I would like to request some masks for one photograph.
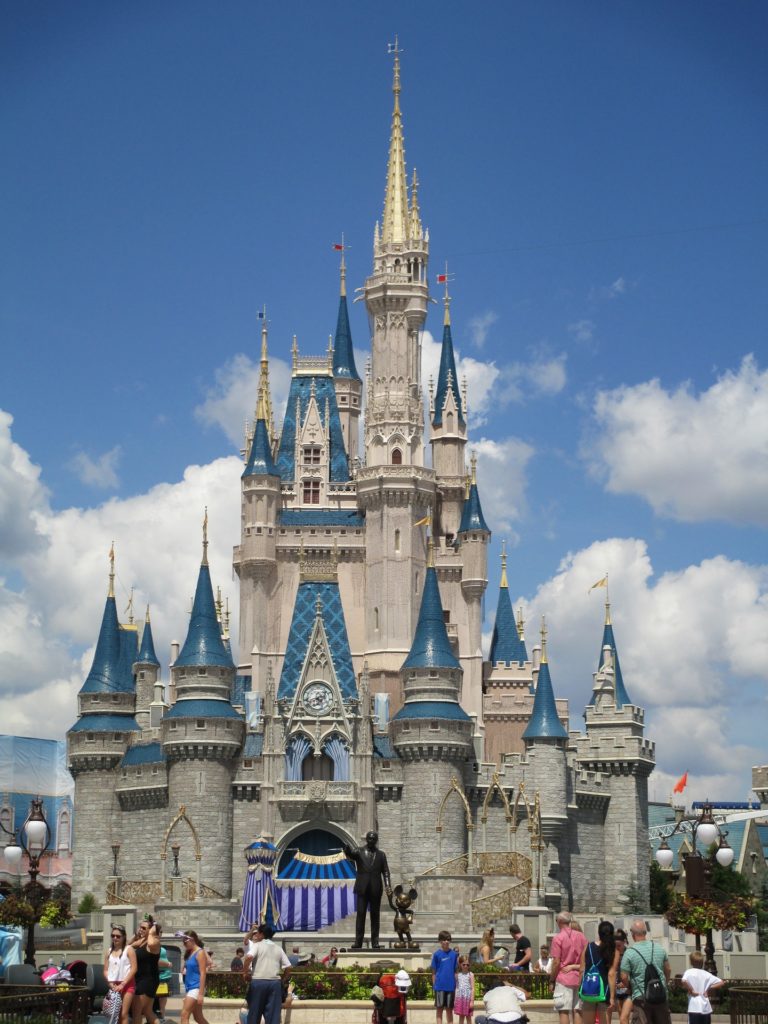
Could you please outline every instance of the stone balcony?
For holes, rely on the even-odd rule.
[[[359,797],[357,783],[350,781],[302,780],[291,781],[283,780],[278,783],[274,799],[278,804],[284,819],[300,821],[310,818],[325,818],[330,820],[349,821],[355,817]]]

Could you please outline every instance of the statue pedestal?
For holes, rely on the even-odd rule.
[[[429,968],[432,956],[432,952],[417,950],[391,949],[371,950],[365,949],[338,953],[338,966],[343,967],[348,967],[356,964],[366,969],[374,970],[378,969],[378,965],[393,964],[395,972],[402,967],[408,971]]]

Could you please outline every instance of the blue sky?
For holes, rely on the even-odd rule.
[[[768,649],[768,390],[765,271],[768,228],[765,40],[768,11],[763,3],[556,3],[369,5],[81,2],[5,5],[0,43],[2,162],[0,453],[0,686],[7,731],[60,736],[70,724],[103,604],[108,543],[117,542],[119,586],[152,603],[158,649],[182,636],[198,560],[201,508],[210,505],[215,573],[234,603],[230,559],[238,528],[237,450],[244,417],[253,414],[258,307],[267,303],[276,398],[284,397],[291,336],[305,353],[323,351],[335,323],[339,271],[331,245],[346,233],[350,290],[370,271],[373,226],[381,211],[392,96],[387,42],[400,33],[407,163],[419,169],[421,216],[430,229],[432,278],[449,262],[455,340],[470,387],[470,433],[478,451],[481,495],[494,534],[486,629],[495,607],[500,540],[508,537],[510,587],[526,608],[529,647],[546,612],[554,689],[570,699],[574,727],[589,693],[601,636],[602,598],[585,590],[608,569],[616,634],[628,692],[646,706],[659,761],[656,796],[689,769],[692,795],[741,798],[748,789],[750,764],[763,762]],[[356,304],[351,323],[362,368],[368,343],[366,311]],[[427,337],[425,377],[438,351]],[[440,337],[439,305],[426,326]]]

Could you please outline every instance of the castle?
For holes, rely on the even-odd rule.
[[[395,881],[418,880],[424,910],[472,905],[472,928],[529,904],[585,910],[616,908],[631,878],[648,897],[647,779],[654,766],[654,747],[644,736],[644,710],[631,702],[622,677],[608,606],[596,673],[585,685],[586,732],[569,731],[567,701],[555,699],[545,631],[529,656],[522,619],[513,615],[504,556],[489,660],[481,654],[482,603],[488,582],[489,527],[484,517],[474,464],[467,454],[467,389],[456,373],[447,285],[438,383],[425,394],[421,378],[421,337],[428,311],[429,232],[422,226],[416,174],[407,181],[400,102],[400,64],[395,51],[392,119],[383,218],[375,227],[373,267],[362,289],[371,324],[371,357],[363,382],[356,368],[347,306],[344,251],[341,256],[341,290],[334,342],[321,357],[301,357],[294,339],[290,390],[281,428],[273,420],[265,319],[262,328],[261,367],[254,426],[247,431],[242,478],[241,534],[232,559],[240,587],[239,664],[233,662],[226,620],[214,595],[207,559],[207,532],[186,641],[173,654],[168,687],[162,682],[148,614],[142,629],[118,621],[113,588],[114,567],[92,668],[79,692],[77,721],[68,732],[69,767],[75,779],[74,894],[92,891],[101,899],[122,898],[163,904],[173,879],[187,880],[174,897],[228,904],[242,894],[245,870],[243,850],[260,836],[276,844],[281,864],[296,850],[319,861],[377,828]],[[123,878],[120,849],[130,856],[130,879]]]

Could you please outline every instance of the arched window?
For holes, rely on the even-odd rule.
[[[401,534],[399,529],[394,530],[394,549],[396,553],[400,553],[401,548],[400,541]]]
[[[379,629],[379,611],[378,607],[374,607],[374,628],[377,632]]]
[[[402,451],[398,448],[392,449],[391,460],[391,465],[402,465]]]
[[[446,432],[452,433],[454,429],[454,420],[453,413],[449,412],[446,416]]]
[[[304,758],[301,768],[301,777],[303,781],[316,780],[332,781],[334,777],[334,762],[327,754],[321,753],[318,757],[314,753],[310,753]]]

